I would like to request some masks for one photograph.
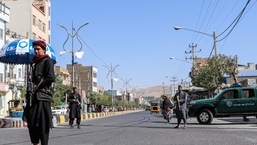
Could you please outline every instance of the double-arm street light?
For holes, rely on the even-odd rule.
[[[175,26],[174,29],[177,30],[182,30],[182,29],[194,32],[198,33],[212,37],[214,42],[213,46],[215,54],[216,57],[217,55],[217,50],[216,45],[217,39],[216,41],[217,36],[216,38],[216,33],[217,32],[213,31],[213,34],[210,34],[199,31],[194,30],[182,27],[178,26]]]
[[[58,24],[61,27],[66,30],[67,34],[67,37],[63,45],[64,52],[60,52],[60,55],[67,53],[71,53],[72,55],[72,62],[71,60],[72,66],[72,82],[71,84],[73,88],[74,86],[74,63],[75,65],[74,60],[74,54],[75,54],[81,51],[82,49],[82,43],[79,38],[78,33],[81,28],[88,24],[89,23],[85,23],[76,30],[73,26],[73,20],[72,22],[72,32],[70,33],[67,29],[67,28],[63,26]],[[70,37],[72,38],[71,51],[67,51],[66,47],[65,49],[65,44],[66,44],[69,38]],[[74,38],[75,36],[80,44],[80,48],[76,51],[74,49]]]
[[[178,58],[172,57],[169,58],[172,60],[176,60],[180,61],[191,64],[192,66],[190,77],[192,78],[194,76],[195,72],[195,64],[193,59],[192,63]]]
[[[183,62],[190,63],[190,64],[192,63],[178,58],[172,57],[169,58],[172,60],[178,60]]]
[[[115,68],[119,66],[120,65],[116,65],[114,68],[112,65],[111,63],[110,69],[108,66],[103,66],[106,67],[109,71],[107,75],[107,80],[110,73],[111,77],[110,75],[111,85],[111,90],[112,104],[112,112],[114,112],[114,100],[113,85],[113,80],[117,80],[116,81],[118,80],[117,76],[115,72]],[[113,73],[116,77],[116,78],[113,77]]]

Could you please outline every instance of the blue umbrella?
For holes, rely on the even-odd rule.
[[[11,64],[30,64],[33,62],[32,60],[34,56],[34,50],[32,44],[35,40],[31,39],[21,39],[19,40],[15,40],[8,43],[3,46],[0,51],[0,62]],[[46,50],[46,54],[48,54],[54,61],[55,64],[56,62],[56,56],[54,51],[52,47],[48,44],[47,45]]]

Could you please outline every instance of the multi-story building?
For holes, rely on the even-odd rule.
[[[189,72],[189,75],[191,78],[196,74],[200,67],[201,67],[206,64],[206,63],[208,59],[209,58],[195,58],[194,57],[193,62],[194,60],[193,65],[191,69],[191,72]]]
[[[50,43],[51,37],[51,26],[50,28],[51,20],[50,12],[51,8],[50,0],[25,0],[27,1],[19,0],[20,1],[12,0],[3,0],[0,4],[1,9],[0,10],[0,20],[1,18],[0,25],[0,48],[8,41],[12,41],[16,39],[26,38],[35,39],[40,39]],[[5,116],[8,109],[8,100],[15,99],[20,97],[20,93],[19,88],[25,86],[26,80],[27,70],[25,65],[18,65],[6,64],[0,63],[0,108],[0,116]]]
[[[241,83],[244,86],[257,86],[256,84],[257,80],[257,65],[256,65],[253,63],[247,63],[247,65],[238,65],[237,69],[237,73],[236,76],[237,82]],[[230,84],[230,85],[234,83],[235,83],[235,81],[232,77],[228,76],[225,76],[225,82],[226,84]]]
[[[83,92],[82,94],[82,98],[83,97],[85,97],[87,93],[92,92],[97,92],[97,75],[98,69],[96,67],[92,66],[84,66],[81,64],[74,64],[74,79],[73,86],[79,87],[77,88],[81,91],[83,91],[84,90],[86,94],[83,96]],[[71,64],[67,64],[67,66],[68,72],[72,75],[72,68],[73,69]],[[73,81],[73,75],[72,77],[71,75],[71,81]]]
[[[25,36],[26,38],[35,39],[40,39],[46,41],[47,43],[51,43],[51,26],[50,28],[51,21],[51,17],[50,13],[51,9],[51,5],[50,0],[22,0],[14,1],[8,0],[10,1],[5,1],[5,4],[10,8],[11,12],[10,22],[6,26],[9,30],[10,35],[15,38],[20,38],[21,36]]]
[[[9,87],[8,83],[6,83],[6,64],[0,63],[0,116],[2,117],[6,116],[7,107],[8,99],[7,97],[6,97],[9,91]],[[0,47],[2,47],[5,43],[6,37],[5,33],[6,29],[6,23],[10,22],[9,21],[10,15],[9,17],[10,11],[10,10],[4,3],[0,3],[0,38]]]
[[[71,76],[67,69],[63,68],[59,66],[55,66],[55,72],[57,76],[58,74],[61,79],[63,84],[67,86],[70,86],[71,84]]]

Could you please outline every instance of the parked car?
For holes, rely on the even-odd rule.
[[[150,111],[150,106],[146,106],[145,111]]]
[[[196,117],[197,117],[198,122],[201,124],[211,124],[211,121],[212,123],[214,117],[222,117],[227,116],[225,117],[234,116],[257,116],[257,88],[255,87],[242,87],[238,85],[235,85],[230,88],[228,88],[224,90],[213,98],[207,99],[196,100],[191,102],[191,106],[189,108],[189,116]]]
[[[104,112],[109,112],[109,110],[108,106],[104,106]]]
[[[54,106],[52,109],[52,115],[63,115],[67,113],[67,108],[66,110],[65,106]]]

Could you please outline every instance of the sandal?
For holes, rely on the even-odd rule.
[[[186,129],[187,127],[187,125],[184,125],[183,129]]]
[[[179,126],[175,126],[174,128],[181,128]]]

